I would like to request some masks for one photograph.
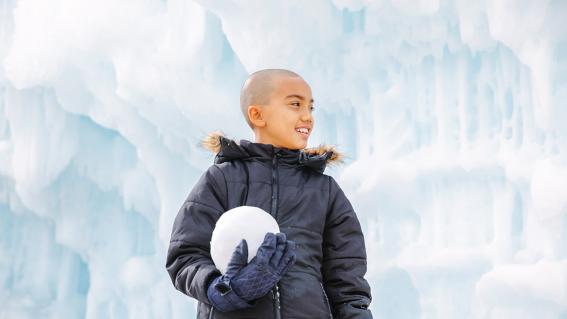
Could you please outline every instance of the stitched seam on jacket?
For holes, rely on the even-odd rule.
[[[192,246],[193,247],[194,247],[205,250],[207,246],[197,245],[194,243],[181,239],[172,239],[174,240],[170,240],[170,244],[171,243],[181,242]]]
[[[309,229],[305,227],[297,226],[282,226],[279,228],[293,228],[300,229],[308,231],[312,233],[313,233],[317,234],[321,236],[323,235],[319,232]]]
[[[336,217],[330,222],[331,226],[333,224],[340,218],[347,214],[352,212],[355,217],[356,215],[356,214],[353,209],[349,209],[342,213],[339,213],[337,217]]]
[[[322,282],[319,282],[320,286],[324,296],[325,302],[325,303],[327,306],[329,313],[330,318],[332,319],[333,317],[332,311],[330,303],[330,301],[323,286]]]
[[[370,304],[372,300],[372,298],[370,298],[364,295],[363,295],[354,294],[349,296],[356,297],[355,299],[345,299],[339,303],[339,306],[352,306],[350,303],[358,301],[367,301],[368,304]],[[355,307],[355,308],[362,309],[362,308]],[[368,308],[364,309],[367,310],[367,309]]]
[[[327,220],[331,213],[330,209],[331,195],[331,182],[332,178],[333,177],[329,176],[329,196],[327,208]],[[336,217],[331,221],[330,220],[330,224],[334,224],[334,222],[344,215],[349,213],[352,212],[356,217],[356,211],[355,213],[354,209],[350,209],[338,214],[338,216]]]
[[[226,177],[224,174],[224,172],[216,165],[218,164],[214,164],[214,168],[215,166],[220,172],[223,177],[223,178],[225,182],[226,195],[226,199],[225,203],[228,205],[229,202],[228,197],[228,185]],[[224,210],[226,211],[227,209],[228,208],[224,206],[226,205],[222,205]]]
[[[324,258],[323,261],[335,260],[344,259],[355,259],[366,260],[366,258],[358,256],[354,257],[338,257],[328,258]]]
[[[186,199],[185,204],[189,203],[193,203],[199,205],[204,206],[222,214],[224,212],[216,208],[206,204],[192,200],[187,200]]]
[[[306,187],[302,185],[300,186],[296,185],[284,184],[281,184],[280,182],[279,187],[284,187],[306,189],[314,189],[322,191],[320,187]],[[235,184],[241,184],[246,185],[246,181],[238,181],[234,180],[234,181],[227,180],[226,182],[228,183]],[[271,182],[257,181],[252,181],[251,179],[250,184],[256,183],[261,184],[265,184],[269,185],[273,184]]]
[[[325,220],[327,220],[330,214],[330,210],[331,196],[331,176],[328,176],[328,186],[329,188],[328,193],[328,197],[327,210]]]

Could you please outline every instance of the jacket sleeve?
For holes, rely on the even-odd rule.
[[[223,174],[217,166],[213,165],[202,175],[189,194],[179,211],[174,221],[169,248],[167,254],[166,267],[170,277],[176,289],[189,296],[210,305],[207,295],[207,289],[210,282],[222,273],[215,267],[210,254],[210,241],[214,227],[221,214],[225,211],[227,189]]]
[[[322,271],[325,288],[328,294],[335,318],[346,319],[372,318],[371,310],[367,309],[371,301],[371,293],[369,284],[364,278],[367,268],[367,262],[364,238],[359,221],[351,204],[333,177],[329,177],[330,181],[330,189],[329,210],[327,214],[323,239],[323,262]]]

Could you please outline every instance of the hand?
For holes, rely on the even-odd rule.
[[[267,233],[262,244],[259,248],[255,257],[247,265],[248,251],[246,242],[244,238],[236,248],[232,255],[225,274],[214,279],[208,288],[207,294],[212,304],[218,309],[222,311],[229,311],[237,309],[249,307],[254,305],[254,300],[266,294],[280,279],[287,270],[295,261],[295,242],[288,240],[283,232],[276,235],[272,233]]]
[[[239,296],[248,301],[256,299],[265,295],[281,278],[286,271],[296,261],[295,248],[295,242],[286,239],[286,235],[282,233],[275,234],[271,233],[267,233],[262,244],[258,249],[256,256],[251,260],[249,264],[242,268],[231,281],[232,287]]]

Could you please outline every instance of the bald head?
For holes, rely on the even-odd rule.
[[[241,110],[249,126],[253,129],[253,126],[248,116],[248,107],[251,105],[264,105],[269,104],[271,96],[275,88],[275,81],[281,77],[296,77],[301,78],[297,73],[283,69],[263,69],[251,74],[245,82],[241,90],[240,101]]]

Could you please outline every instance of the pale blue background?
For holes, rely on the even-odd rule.
[[[249,73],[262,68],[288,68],[301,74],[313,86],[316,124],[309,144],[332,143],[350,156],[344,166],[326,171],[338,179],[362,221],[368,256],[368,277],[373,293],[372,310],[376,318],[567,318],[567,27],[567,1],[530,0],[510,1],[375,0],[247,1],[135,0],[0,0],[0,318],[194,318],[196,302],[174,290],[165,270],[165,255],[173,218],[201,172],[212,163],[212,154],[196,146],[207,132],[221,128],[231,138],[253,138],[238,109],[238,90]]]

